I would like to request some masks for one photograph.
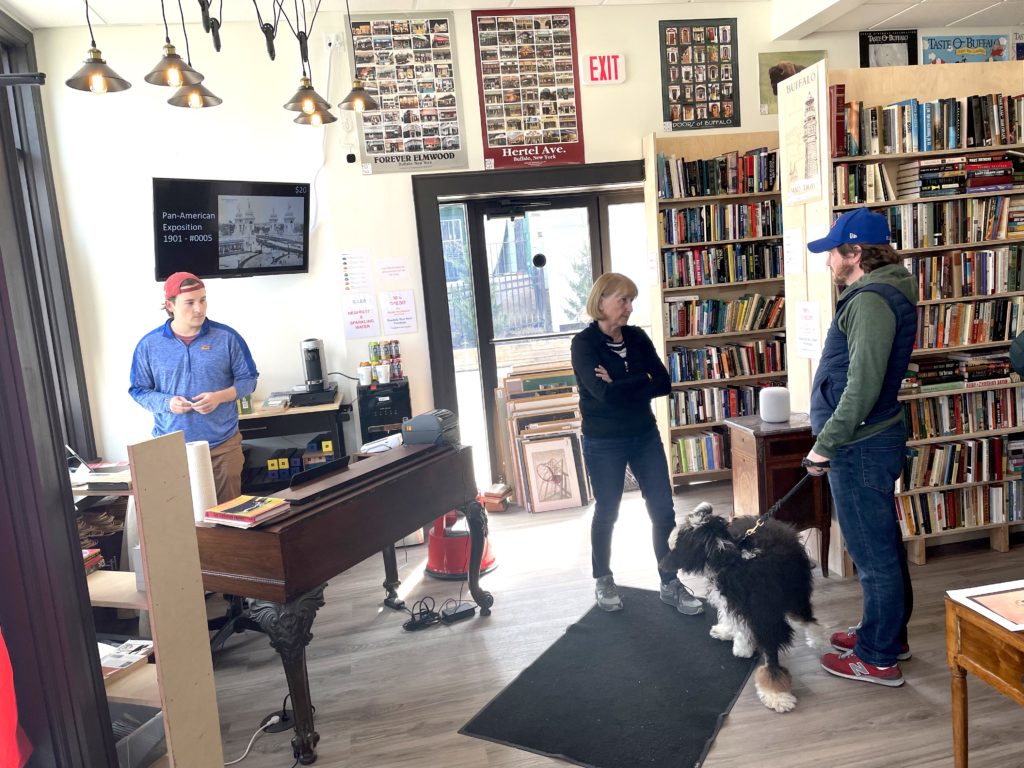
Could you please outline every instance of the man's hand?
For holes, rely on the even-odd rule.
[[[181,396],[173,396],[170,400],[168,408],[173,414],[182,414],[187,413],[193,410],[193,405],[191,401]]]
[[[811,450],[808,454],[806,458],[807,461],[818,463],[831,461],[828,458]],[[830,471],[830,467],[824,467],[810,466],[806,468],[809,475],[820,476]]]
[[[595,372],[598,378],[607,383],[612,383],[612,379],[603,365],[599,365],[595,368]]]
[[[197,412],[204,415],[208,414],[225,401],[222,397],[222,392],[206,392],[196,396],[192,400],[192,408]]]

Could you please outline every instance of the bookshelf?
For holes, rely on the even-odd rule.
[[[199,558],[184,442],[181,432],[128,446],[132,483],[127,494],[135,499],[146,591],[137,590],[134,572],[97,570],[86,577],[92,606],[148,610],[155,651],[155,664],[144,664],[105,683],[108,701],[161,708],[168,753],[158,765],[194,768],[218,768],[224,764]]]
[[[1022,106],[1010,98],[1024,92],[1024,62],[1011,62],[834,70],[827,73],[829,91],[818,132],[828,160],[822,164],[823,204],[785,209],[786,221],[819,232],[841,212],[865,205],[888,217],[895,246],[919,284],[918,337],[911,366],[919,368],[915,383],[901,394],[908,426],[908,460],[897,490],[897,506],[910,561],[924,565],[927,544],[987,536],[993,549],[1007,551],[1010,530],[1023,526],[1019,459],[1011,459],[1011,444],[1022,429],[1023,389],[1004,358],[1010,343],[1024,328],[1024,230],[1024,185],[1012,169],[1012,153],[1024,151],[1019,127]],[[820,300],[822,335],[831,321],[834,303]],[[842,85],[843,125],[837,125],[835,90]],[[809,379],[796,388],[805,394]],[[801,376],[814,373],[801,365]]]
[[[662,323],[653,323],[652,340],[663,355],[673,383],[669,398],[655,401],[656,416],[669,461],[673,486],[730,478],[727,417],[757,413],[758,391],[763,384],[786,384],[782,236],[780,194],[767,180],[773,174],[779,135],[774,131],[674,137],[647,136],[643,142],[648,239],[659,265],[660,284],[653,288],[652,306],[661,306]],[[665,168],[674,157],[676,171]],[[772,152],[756,154],[758,147]]]

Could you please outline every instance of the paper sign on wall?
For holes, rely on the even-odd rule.
[[[365,252],[341,252],[341,261],[342,289],[346,292],[365,293],[373,291],[373,282],[369,255]]]
[[[351,293],[343,295],[343,306],[345,337],[349,339],[355,339],[381,336],[380,325],[376,302],[372,294],[364,294]]]
[[[817,302],[795,302],[796,324],[796,353],[798,357],[814,360],[820,358],[821,351],[820,314],[820,309]]]
[[[783,241],[784,259],[784,274],[788,276],[804,273],[803,255],[805,248],[802,228],[790,227],[784,231]]]
[[[383,309],[384,331],[385,336],[415,333],[417,329],[414,291],[409,290],[405,291],[389,291],[380,293],[380,301]]]
[[[402,260],[379,260],[377,263],[377,271],[383,281],[392,282],[396,282],[401,281],[407,278],[409,273],[407,261]]]

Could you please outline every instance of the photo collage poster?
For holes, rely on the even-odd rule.
[[[356,76],[380,105],[380,110],[363,112],[360,124],[364,174],[468,168],[468,156],[459,91],[452,14],[443,12],[417,15],[387,13],[386,18],[379,14],[353,15],[351,22]]]
[[[934,64],[972,62],[1005,61],[1009,59],[1008,53],[1009,43],[1008,35],[1004,33],[994,33],[988,34],[981,33],[977,34],[934,36],[922,36],[923,49],[922,64]]]
[[[485,169],[536,167],[584,163],[584,140],[577,65],[578,52],[573,8],[555,8],[542,11],[472,11],[481,116]]]
[[[733,18],[659,21],[663,114],[664,130],[669,131],[732,127],[740,126],[740,107],[737,20]]]

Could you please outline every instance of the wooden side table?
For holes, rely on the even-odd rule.
[[[814,444],[808,414],[794,413],[788,421],[776,423],[765,422],[758,416],[731,417],[725,420],[730,430],[734,508],[734,516],[759,516],[792,489],[807,472],[800,464]],[[793,525],[800,531],[813,528],[820,532],[819,557],[823,575],[827,575],[831,525],[831,495],[824,477],[811,480],[777,512],[776,518]]]
[[[964,605],[953,600],[947,595],[945,599],[947,661],[951,672],[952,722],[954,760],[955,768],[968,768],[968,714],[966,673],[970,672],[1020,705],[1024,705],[1024,635],[1011,631]]]

